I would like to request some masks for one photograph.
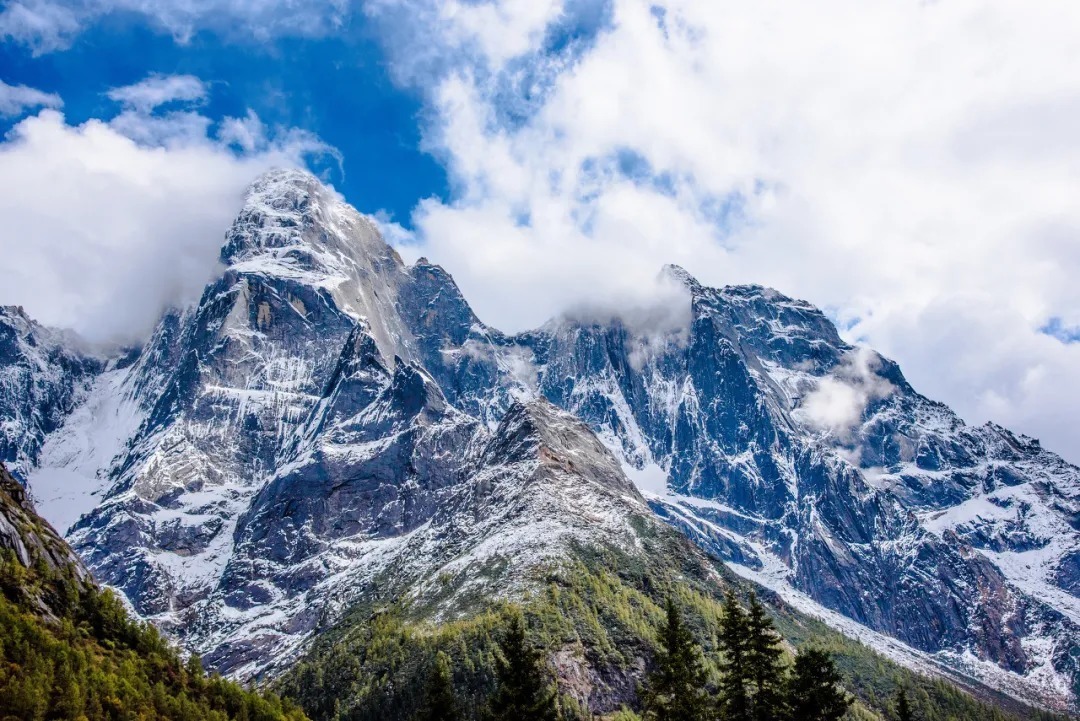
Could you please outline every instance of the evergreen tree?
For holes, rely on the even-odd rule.
[[[679,609],[669,597],[666,604],[666,623],[661,632],[661,648],[657,655],[655,670],[650,674],[648,687],[645,693],[645,718],[649,721],[704,721],[707,716],[707,698],[705,692],[706,674],[700,650],[689,631],[684,624]]]
[[[897,692],[896,707],[896,712],[898,721],[914,721],[914,715],[910,706],[905,689],[901,686]]]
[[[836,721],[844,716],[853,700],[840,688],[841,678],[830,655],[823,650],[808,648],[798,651],[788,683],[788,703],[792,718],[798,721]]]
[[[437,655],[433,667],[429,676],[423,704],[416,717],[417,721],[458,721],[462,718],[457,700],[454,694],[450,664],[449,659],[446,654],[440,651]]]
[[[781,640],[764,608],[753,593],[746,619],[746,662],[747,674],[753,690],[752,717],[756,721],[778,721],[786,716],[785,679],[780,644]]]
[[[555,691],[548,682],[544,667],[543,654],[528,643],[523,620],[519,612],[511,616],[509,625],[504,635],[499,641],[499,652],[495,658],[498,688],[487,709],[487,717],[493,721],[556,721],[558,715],[555,702]]]
[[[753,721],[750,694],[751,679],[748,664],[749,642],[749,631],[747,614],[738,603],[732,591],[728,591],[723,608],[723,615],[720,622],[719,639],[722,655],[720,663],[721,678],[717,702],[718,716],[724,721]]]

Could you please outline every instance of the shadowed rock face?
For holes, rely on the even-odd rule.
[[[103,369],[104,362],[78,349],[79,341],[71,334],[43,327],[28,317],[20,306],[2,306],[0,310],[0,462],[7,463],[13,476],[24,482],[28,471],[38,463],[42,445],[46,436],[56,430],[79,402],[90,379]]]
[[[916,394],[893,362],[843,342],[827,319],[813,307],[759,286],[707,289],[679,269],[667,271],[686,286],[689,316],[684,328],[663,331],[631,329],[617,319],[605,324],[557,323],[522,339],[536,348],[540,391],[588,422],[631,467],[660,466],[670,492],[649,498],[655,510],[708,550],[746,569],[751,576],[796,588],[824,606],[925,651],[974,655],[1019,674],[1052,668],[1068,680],[1078,678],[1077,660],[1068,656],[1080,628],[1075,594],[1068,588],[1070,552],[1078,546],[1075,520],[1080,496],[1080,473],[1030,439],[1017,438],[997,426],[967,427],[951,411]],[[830,392],[848,393],[859,401],[848,418],[818,418],[816,409]],[[1032,551],[1044,566],[1041,571],[1020,571],[1015,560]]]
[[[73,583],[91,585],[92,579],[80,559],[48,523],[37,514],[23,487],[9,472],[4,464],[0,462],[0,549],[11,551],[20,564],[27,568],[43,566],[58,577],[70,577]],[[43,616],[51,618],[61,615],[47,592],[38,590],[38,595],[28,598],[31,608],[36,608]],[[35,591],[25,587],[22,592],[30,596]]]
[[[524,570],[585,537],[634,547],[630,518],[651,511],[748,576],[775,588],[796,589],[814,602],[958,665],[967,653],[1018,675],[1075,683],[1080,671],[1069,652],[1079,634],[1080,472],[1030,440],[996,426],[968,427],[947,408],[917,395],[892,361],[846,343],[818,309],[760,286],[707,288],[674,266],[663,272],[682,291],[660,321],[558,319],[532,332],[509,337],[481,323],[445,270],[423,259],[408,267],[378,235],[374,225],[307,174],[284,170],[256,181],[220,252],[224,268],[195,307],[167,312],[141,353],[116,361],[89,360],[21,315],[0,314],[0,382],[33,392],[0,395],[0,419],[18,432],[0,437],[0,457],[39,464],[44,440],[93,432],[77,411],[84,395],[130,421],[116,432],[116,455],[91,462],[73,451],[44,454],[46,464],[86,476],[98,491],[68,536],[96,575],[223,670],[251,676],[288,657],[308,635],[355,600],[394,592],[425,595],[439,573],[462,577],[487,564],[509,569],[481,591],[501,595],[523,589]],[[626,475],[641,479],[645,499]]]

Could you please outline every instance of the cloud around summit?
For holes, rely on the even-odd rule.
[[[46,110],[19,120],[0,145],[0,213],[6,227],[0,237],[0,253],[5,259],[5,281],[0,291],[0,303],[25,305],[36,321],[75,329],[92,343],[140,343],[166,308],[194,302],[218,269],[218,249],[253,177],[271,167],[303,166],[306,156],[335,153],[315,136],[299,129],[268,129],[253,114],[216,123],[198,112],[202,83],[197,79],[151,77],[147,82],[113,92],[124,108],[111,118],[72,125],[58,111]],[[159,113],[157,107],[178,101],[183,104]]]
[[[432,111],[425,138],[451,172],[454,197],[421,201],[412,220],[426,252],[453,273],[483,319],[508,330],[533,325],[567,307],[648,287],[662,263],[680,263],[706,284],[762,283],[825,308],[852,341],[860,341],[897,360],[918,390],[953,405],[969,422],[991,420],[1033,435],[1075,460],[1080,443],[1080,345],[1046,329],[1080,327],[1080,138],[1080,56],[1075,51],[1080,8],[1050,0],[863,3],[835,0],[817,4],[611,0],[599,20],[589,14],[592,2],[482,3],[487,11],[514,15],[512,43],[496,36],[502,26],[444,15],[436,2],[380,3],[387,22],[397,29],[388,50],[400,76],[425,93]],[[394,22],[404,6],[430,22],[415,29]]]
[[[380,41],[398,91],[421,96],[423,144],[451,176],[448,196],[418,198],[411,220],[384,219],[399,245],[447,267],[484,320],[508,331],[534,326],[571,308],[621,306],[654,286],[661,265],[677,262],[707,284],[758,282],[824,307],[852,341],[861,341],[899,362],[916,389],[951,404],[969,421],[997,420],[1073,457],[1080,446],[1080,345],[1062,330],[1080,327],[1080,83],[1080,7],[1055,1],[951,0],[944,2],[825,0],[820,3],[663,0],[542,0],[301,2],[288,14],[279,0],[176,2],[17,0],[0,11],[0,34],[39,53],[60,52],[108,12],[129,12],[193,48],[198,33],[218,33],[244,43],[271,43],[281,38],[332,39],[362,26]],[[113,117],[66,128],[50,110],[28,119],[0,148],[0,163],[46,150],[29,131],[127,138],[133,168],[176,151],[193,179],[169,181],[183,216],[195,219],[178,236],[158,235],[162,257],[189,246],[189,233],[209,234],[215,245],[229,220],[201,187],[235,199],[241,176],[298,139],[288,141],[241,113],[225,122],[203,114],[194,84],[185,97],[147,109],[170,89],[149,77]],[[19,196],[21,232],[48,230],[61,238],[69,229],[46,219],[51,194],[42,189],[40,202]],[[140,238],[159,226],[163,207],[152,202],[119,225]],[[132,198],[144,198],[151,172],[131,175]],[[353,159],[352,172],[394,172]],[[98,247],[79,224],[76,247]],[[96,215],[74,204],[73,215],[92,223]],[[109,322],[75,319],[95,331]],[[92,178],[77,165],[69,178]],[[57,107],[61,99],[47,98],[37,106]]]

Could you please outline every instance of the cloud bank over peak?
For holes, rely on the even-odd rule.
[[[505,23],[476,23],[424,0],[370,4],[393,29],[386,47],[401,77],[424,91],[431,109],[425,141],[451,172],[453,198],[419,203],[412,220],[423,252],[451,270],[483,319],[509,331],[534,325],[567,308],[648,288],[663,263],[679,263],[708,285],[761,282],[830,310],[850,340],[863,342],[898,360],[917,388],[952,405],[971,422],[994,420],[1036,436],[1077,461],[1080,444],[1080,345],[1058,329],[1080,327],[1080,204],[1080,56],[1074,51],[1080,8],[1044,0],[1019,5],[1001,0],[953,0],[941,3],[826,1],[822,4],[613,0],[603,3],[478,3],[474,13],[509,18]],[[398,21],[405,6],[420,20],[414,27]],[[503,26],[511,29],[512,41],[496,37]]]
[[[274,166],[303,166],[306,158],[336,152],[310,134],[296,129],[270,130],[253,113],[216,124],[189,107],[159,113],[154,110],[168,101],[200,102],[196,78],[152,78],[119,94],[126,107],[113,118],[70,125],[58,111],[45,110],[18,122],[0,145],[0,213],[6,228],[0,236],[0,253],[6,260],[0,303],[25,305],[29,314],[45,324],[74,328],[92,342],[140,342],[166,307],[183,305],[197,299],[207,281],[217,272],[217,256],[225,231],[241,206],[246,188],[257,174]]]

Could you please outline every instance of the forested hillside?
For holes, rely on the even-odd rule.
[[[113,592],[99,588],[62,539],[35,513],[22,488],[0,464],[0,718],[33,721],[40,719],[121,719],[195,721],[233,719],[251,721],[300,721],[306,717],[296,706],[271,695],[249,691],[234,682],[204,674],[197,656],[184,660],[153,626],[133,620]]]
[[[658,714],[655,699],[665,660],[671,653],[667,599],[677,611],[702,682],[694,685],[702,714],[684,719],[794,719],[809,721],[830,716],[802,716],[783,702],[761,717],[734,715],[720,707],[733,674],[753,704],[759,660],[731,673],[731,638],[776,638],[776,664],[764,670],[785,696],[796,682],[795,659],[813,651],[826,658],[840,680],[837,691],[851,700],[844,719],[902,721],[895,709],[902,690],[916,718],[926,721],[1012,721],[1063,718],[1018,706],[1013,713],[979,700],[948,682],[915,674],[793,610],[765,615],[765,634],[731,620],[732,599],[739,616],[752,615],[754,591],[717,565],[698,564],[685,540],[663,532],[647,541],[646,553],[634,558],[612,549],[578,548],[575,562],[548,568],[537,581],[543,590],[520,604],[477,602],[453,620],[435,617],[432,605],[399,601],[356,607],[342,623],[320,636],[305,658],[276,681],[275,690],[298,701],[314,720],[405,721],[416,719],[517,719],[492,709],[505,683],[500,666],[506,663],[518,622],[525,632],[525,645],[542,659],[537,668],[560,719],[675,719],[683,716]],[[814,671],[800,680],[828,686],[828,678]],[[450,715],[430,715],[434,705],[446,709],[451,697]],[[589,706],[607,708],[603,714],[591,714]],[[682,556],[683,562],[669,567],[665,561]],[[674,675],[683,678],[688,670],[681,666]]]

